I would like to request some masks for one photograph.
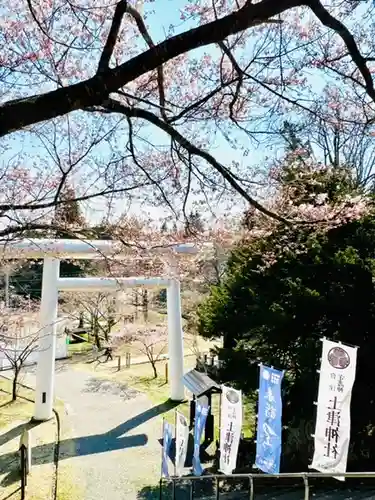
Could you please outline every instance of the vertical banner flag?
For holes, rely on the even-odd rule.
[[[226,474],[231,474],[236,467],[237,457],[241,433],[242,427],[242,395],[241,391],[235,390],[229,387],[222,385],[221,410],[220,448],[220,471]]]
[[[266,473],[273,474],[280,472],[281,440],[282,426],[282,411],[281,386],[284,372],[264,365],[260,365],[260,377],[258,407],[257,437],[255,466]]]
[[[196,402],[195,414],[194,437],[194,442],[193,465],[193,474],[196,476],[201,476],[203,472],[203,469],[200,462],[200,446],[202,435],[209,409],[208,404],[198,399]]]
[[[322,354],[318,393],[316,425],[314,439],[314,454],[311,467],[321,472],[330,473],[345,473],[346,469],[350,438],[350,412],[351,394],[356,372],[357,348],[323,339]],[[346,478],[336,477],[341,481]]]
[[[176,455],[175,459],[176,467],[176,475],[181,476],[183,471],[187,453],[189,435],[189,431],[188,422],[184,415],[176,411]]]
[[[168,464],[168,458],[171,444],[172,440],[172,428],[170,424],[164,420],[163,423],[163,437],[162,460],[162,477],[166,477],[167,478],[169,477]]]

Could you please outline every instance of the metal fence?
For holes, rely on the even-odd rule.
[[[313,472],[309,473],[291,473],[269,474],[235,474],[228,476],[222,475],[192,476],[164,478],[160,480],[159,493],[160,500],[198,500],[214,499],[218,500],[225,499],[239,499],[254,500],[256,491],[256,482],[262,482],[262,495],[264,495],[264,482],[268,483],[277,480],[277,485],[281,487],[280,480],[287,479],[290,487],[297,488],[300,486],[303,492],[303,500],[309,500],[313,497],[310,491],[312,480],[334,479],[341,478],[361,480],[362,479],[375,479],[375,472],[353,472],[332,474]],[[234,481],[240,483],[241,488],[231,492],[225,486]],[[204,489],[196,487],[203,481],[210,485],[209,491],[204,492]],[[371,499],[375,498],[374,490],[368,498]],[[291,486],[290,480],[295,480]],[[348,498],[346,493],[342,498]],[[317,485],[315,480],[313,486]]]

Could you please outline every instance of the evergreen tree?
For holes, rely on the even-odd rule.
[[[369,375],[375,348],[375,286],[375,218],[371,211],[370,199],[366,197],[364,213],[355,203],[349,210],[368,215],[346,222],[351,216],[344,215],[347,202],[359,198],[354,190],[350,171],[340,167],[329,167],[315,163],[309,150],[287,152],[285,160],[276,171],[280,198],[289,210],[294,209],[296,216],[307,205],[320,212],[334,214],[341,206],[339,218],[335,220],[336,227],[300,224],[294,226],[278,225],[264,236],[243,241],[231,254],[224,279],[220,285],[212,288],[210,296],[201,305],[198,312],[200,333],[207,338],[224,337],[224,347],[221,354],[226,361],[221,376],[256,398],[260,362],[287,370],[283,387],[283,423],[286,427],[283,438],[283,470],[307,470],[312,458],[312,438],[315,415],[313,404],[317,396],[318,380],[317,371],[321,354],[321,337],[359,346],[357,375],[353,393],[352,432],[349,467],[362,470],[372,466],[375,452],[375,400],[367,396],[375,391],[375,383]],[[294,137],[292,142],[296,147],[299,141]]]
[[[74,235],[69,229],[83,228],[85,223],[84,219],[82,215],[73,189],[69,187],[62,193],[61,198],[68,202],[57,205],[55,212],[54,225],[61,227],[55,233],[55,238],[60,239],[74,239]],[[43,260],[28,261],[22,266],[11,276],[10,281],[11,285],[16,293],[23,296],[30,296],[31,299],[39,299],[41,295],[43,264]],[[92,268],[90,261],[81,260],[78,265],[69,260],[62,260],[60,263],[60,277],[84,277]],[[34,238],[47,237],[51,237],[51,235],[39,233],[33,236]]]
[[[281,134],[286,143],[287,148],[287,152],[294,151],[300,149],[304,149],[308,151],[310,150],[308,143],[304,142],[299,136],[301,129],[301,125],[297,125],[285,119],[283,126],[281,130]]]
[[[317,397],[319,360],[321,355],[321,337],[359,346],[356,381],[353,389],[351,445],[349,460],[350,470],[372,467],[375,454],[375,400],[368,395],[375,393],[375,382],[371,376],[375,346],[375,288],[373,283],[375,272],[375,218],[369,217],[360,221],[352,222],[318,235],[312,231],[284,228],[259,243],[241,246],[232,254],[224,283],[214,288],[210,297],[199,308],[199,329],[201,334],[209,338],[224,336],[225,348],[221,354],[226,360],[223,379],[234,383],[248,394],[254,395],[258,385],[258,362],[286,370],[283,399],[283,425],[287,426],[283,438],[284,470],[307,470],[312,457],[312,441],[310,435],[313,431],[315,414],[313,404]],[[268,258],[283,240],[285,246],[275,261]],[[292,440],[299,431],[298,442]]]
[[[202,219],[201,215],[196,209],[195,211],[191,211],[185,222],[185,233],[187,236],[192,235],[198,234],[203,232],[205,228],[204,227],[204,223]]]
[[[85,222],[80,209],[79,204],[76,200],[76,195],[74,189],[69,186],[67,186],[61,193],[59,201],[62,202],[56,206],[54,220],[55,225],[64,229],[58,229],[56,232],[56,238],[61,239],[67,239],[74,238],[74,234],[68,229],[76,229],[78,228],[83,229],[84,223]]]

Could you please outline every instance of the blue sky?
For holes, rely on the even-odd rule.
[[[232,136],[234,142],[242,146],[248,146],[249,152],[244,158],[242,148],[230,147],[227,142],[220,134],[210,137],[210,143],[206,146],[212,154],[223,164],[229,166],[234,160],[244,167],[265,164],[269,158],[279,157],[282,152],[282,148],[280,143],[271,146],[252,142],[242,134],[234,132]],[[186,4],[186,0],[158,0],[154,2],[146,2],[145,10],[150,31],[155,42],[163,40],[168,32],[170,25],[175,25],[175,34],[196,25],[193,21],[181,21],[179,10]],[[21,151],[29,166],[38,157],[45,157],[45,153],[35,139],[31,140],[29,135],[19,133],[12,136],[9,143],[11,147],[2,157],[3,161],[14,157],[16,151]],[[149,134],[150,140],[154,143],[166,143],[166,137],[158,129],[147,127],[145,135]],[[317,76],[314,71],[309,78],[309,83],[314,86],[314,90],[322,89],[327,80]],[[86,212],[86,216],[96,221],[101,218],[103,207],[99,202],[95,202],[96,212],[91,210]],[[206,47],[193,52],[192,55],[207,53],[213,55],[218,51],[213,47]],[[143,207],[147,211],[151,210],[154,217],[163,217],[163,211],[155,206]],[[122,200],[116,203],[116,212],[120,213],[129,208]],[[217,205],[216,213],[219,217],[226,211],[226,205]],[[136,203],[131,208],[131,212],[138,214],[141,209],[140,204]],[[108,146],[103,146],[97,154],[104,157],[108,152]],[[238,198],[238,211],[242,210],[244,204]],[[288,119],[293,119],[294,115],[288,115]],[[88,121],[87,126],[93,125]],[[153,8],[156,12],[152,13]],[[123,56],[126,57],[126,51]],[[94,61],[93,65],[98,63]]]
[[[158,0],[158,2],[145,4],[145,13],[148,13],[146,21],[152,36],[155,42],[163,40],[168,32],[170,25],[175,25],[175,34],[186,30],[195,25],[193,21],[180,21],[179,8],[185,5],[187,1],[179,0]],[[8,144],[12,146],[2,155],[3,163],[15,158],[15,153],[19,152],[23,161],[31,168],[33,161],[38,161],[38,158],[46,159],[45,151],[38,140],[22,132],[11,135]],[[253,147],[249,156],[244,158],[242,152],[229,147],[225,140],[218,137],[208,145],[212,154],[224,164],[228,165],[233,161],[237,161],[241,164],[261,162],[265,152],[262,148],[257,149]],[[92,207],[86,210],[85,215],[94,221],[99,221],[103,214],[104,204],[97,199]],[[169,138],[154,127],[148,127],[150,136],[153,143],[167,143]],[[142,210],[149,212],[156,219],[164,216],[163,210],[154,206],[146,207],[142,206]],[[118,201],[115,205],[118,214],[130,208],[122,201]],[[216,49],[212,47],[206,47],[193,52],[197,55],[205,53],[214,53]],[[129,211],[138,215],[140,208],[140,204],[134,202]],[[106,146],[102,146],[100,154],[106,155]],[[220,207],[216,207],[216,215],[221,215]],[[155,7],[157,7],[156,13],[149,12]],[[39,91],[47,90],[47,86]],[[243,205],[239,203],[241,211]]]

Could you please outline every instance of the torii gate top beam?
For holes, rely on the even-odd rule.
[[[128,248],[119,241],[109,240],[90,240],[68,239],[24,239],[20,240],[14,240],[0,244],[0,258],[7,259],[33,259],[49,257],[54,257],[62,259],[92,260],[107,257],[118,259],[128,258],[131,251],[131,247]],[[188,243],[178,244],[170,244],[172,245],[149,248],[145,245],[145,251],[149,250],[159,253],[165,253],[169,251],[178,254],[185,254],[196,255],[200,251],[194,243]]]
[[[125,288],[132,287],[154,287],[167,288],[170,284],[172,280],[165,278],[147,278],[139,277],[117,278],[106,277],[102,278],[92,277],[86,278],[59,278],[57,284],[59,291],[80,292],[90,292],[109,291],[114,290],[119,291]]]

